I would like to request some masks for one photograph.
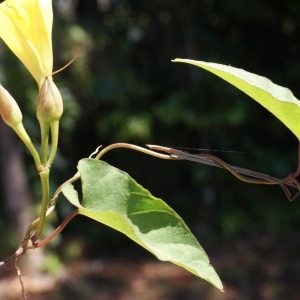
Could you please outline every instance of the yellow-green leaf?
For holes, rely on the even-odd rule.
[[[171,262],[184,268],[194,274],[206,280],[221,290],[223,289],[222,284],[217,274],[211,265],[205,252],[184,222],[172,208],[167,205],[164,201],[155,197],[148,191],[138,184],[126,173],[109,165],[105,162],[92,159],[84,159],[79,162],[78,168],[82,179],[82,189],[83,199],[81,203],[78,198],[78,194],[71,183],[63,186],[62,190],[66,198],[74,205],[78,207],[79,213],[93,219],[119,231],[126,235],[135,242],[149,251],[161,260]]]
[[[202,68],[218,76],[236,87],[248,95],[259,103],[273,114],[291,130],[300,141],[300,128],[299,124],[300,116],[300,102],[289,89],[279,86],[268,79],[264,77],[248,72],[244,70],[220,64],[184,59],[175,59],[174,62],[182,62],[191,64]]]

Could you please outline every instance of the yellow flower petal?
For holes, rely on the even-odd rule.
[[[44,78],[52,73],[53,64],[52,43],[51,36],[53,19],[52,4],[52,0],[7,0],[0,4],[0,36],[17,57],[21,60],[40,86]]]

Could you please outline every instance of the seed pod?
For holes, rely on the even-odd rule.
[[[20,109],[16,101],[15,100],[4,87],[0,84],[0,113],[5,123],[11,127],[14,128],[22,122],[22,114]]]
[[[57,87],[54,83],[51,77],[46,77],[40,89],[37,101],[36,111],[37,117],[40,122],[44,122],[51,123],[60,119],[63,112],[63,104],[61,95]]]

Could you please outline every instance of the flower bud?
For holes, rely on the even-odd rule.
[[[14,128],[22,122],[22,114],[20,109],[16,101],[15,100],[4,87],[0,84],[0,113],[5,123],[11,127]]]
[[[40,122],[47,122],[51,123],[60,119],[63,112],[63,104],[61,95],[57,87],[54,83],[51,77],[46,77],[41,87],[38,95],[36,111],[37,117]]]

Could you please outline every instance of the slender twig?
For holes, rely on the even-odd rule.
[[[74,182],[75,181],[79,179],[81,175],[80,174],[78,171],[73,177],[69,179],[65,182],[58,188],[54,194],[53,198],[49,201],[47,208],[46,215],[46,217],[50,215],[55,208],[55,207],[57,200],[58,197],[62,190],[62,188],[65,184]],[[36,219],[28,226],[28,227],[26,231],[26,237],[27,235],[31,236],[34,236],[36,229],[40,221],[40,217]]]
[[[30,240],[30,236],[28,234],[23,240],[16,251],[11,255],[1,261],[0,262],[0,268],[4,267],[5,266],[13,261],[14,261],[19,257],[25,254],[28,248],[28,245]]]
[[[283,190],[286,195],[291,202],[299,195],[300,189],[300,184],[294,177],[292,181],[290,178],[279,179],[268,175],[243,168],[230,165],[226,163],[222,160],[215,156],[210,154],[202,154],[192,155],[183,151],[167,147],[160,146],[156,145],[146,145],[151,149],[162,152],[167,153],[172,157],[177,159],[188,160],[208,165],[226,169],[239,179],[248,183],[273,185],[278,184]],[[293,197],[292,196],[286,185],[293,187],[298,189],[298,193]],[[242,176],[244,175],[250,176],[251,177]]]
[[[20,267],[17,264],[18,258],[16,258],[15,261],[15,267],[18,277],[20,285],[22,290],[22,294],[23,300],[24,300],[28,299],[26,297],[24,285],[22,278],[21,271]]]
[[[101,150],[95,158],[95,159],[99,160],[104,154],[113,149],[120,148],[126,148],[134,150],[150,155],[163,159],[172,160],[176,159],[176,158],[169,156],[171,155],[162,154],[158,152],[153,151],[142,147],[131,144],[125,143],[116,143],[108,146]]]
[[[47,244],[48,243],[61,232],[70,221],[72,218],[79,214],[79,212],[77,208],[76,210],[72,211],[63,221],[51,234],[41,241],[39,242],[34,242],[31,248],[38,248],[43,246]]]
[[[21,256],[25,254],[28,249],[33,249],[41,247],[47,244],[48,243],[62,231],[70,221],[72,218],[79,214],[79,212],[77,208],[76,210],[72,211],[63,221],[51,234],[41,241],[39,242],[33,242],[32,238],[28,234],[26,237],[22,242],[18,249],[17,248],[16,252],[1,261],[0,262],[0,268],[1,268],[14,261]]]

